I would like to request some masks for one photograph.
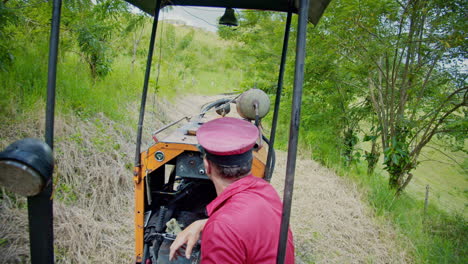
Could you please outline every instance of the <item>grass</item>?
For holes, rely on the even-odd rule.
[[[415,169],[413,182],[408,187],[408,192],[417,199],[424,199],[426,186],[429,185],[430,189],[430,202],[435,204],[440,208],[448,212],[464,215],[464,219],[468,218],[468,210],[465,209],[468,205],[468,172],[466,164],[463,164],[464,160],[467,160],[467,154],[463,153],[447,153],[461,165],[458,165],[435,148],[441,148],[431,144],[421,153],[421,160],[426,160]]]
[[[328,144],[326,140],[321,142],[319,146],[314,148],[303,138],[300,143],[302,148],[312,149],[312,157],[326,166],[332,168],[340,175],[350,178],[360,186],[361,191],[365,193],[366,199],[378,218],[391,222],[396,228],[400,234],[408,239],[402,239],[403,246],[409,248],[416,263],[468,263],[468,227],[464,215],[440,207],[439,198],[430,197],[429,205],[425,214],[424,212],[424,196],[419,196],[410,189],[398,197],[394,197],[394,192],[388,188],[388,180],[381,170],[377,170],[373,176],[366,176],[366,167],[364,162],[353,164],[350,169],[343,167],[343,163],[338,155],[335,144]],[[445,174],[438,174],[443,168],[432,169],[436,170],[431,175],[435,175],[439,178],[449,180],[460,176],[460,174],[449,175]],[[433,184],[437,191],[442,192],[444,187],[456,184],[449,181],[446,185],[438,186]],[[431,170],[430,167],[424,170]],[[309,139],[314,138],[309,135]]]
[[[430,188],[429,197],[429,202],[435,205],[440,209],[450,214],[458,214],[463,215],[466,220],[468,213],[466,209],[468,205],[468,167],[466,162],[468,159],[468,154],[461,152],[451,152],[444,149],[441,142],[434,140],[423,149],[419,159],[420,163],[412,172],[414,176],[406,190],[407,194],[418,200],[424,200],[427,184]],[[383,169],[383,157],[382,155],[376,169],[379,174],[387,174]],[[358,149],[370,149],[370,142],[361,142],[355,147]]]
[[[154,53],[152,69],[149,82],[148,97],[163,97],[175,100],[180,94],[213,94],[233,91],[239,87],[242,80],[242,74],[236,67],[229,55],[229,44],[217,37],[215,33],[186,27],[175,26],[165,23],[161,23]],[[119,44],[119,52],[114,56],[111,72],[105,77],[94,79],[90,76],[88,65],[81,59],[79,53],[70,48],[62,49],[59,55],[57,78],[57,111],[67,113],[74,113],[85,119],[102,112],[111,119],[124,123],[132,120],[128,115],[128,105],[140,101],[146,64],[146,57],[148,37],[143,37],[138,47],[136,60],[132,67],[133,42],[127,40]],[[23,43],[24,46],[14,52],[15,61],[7,71],[0,72],[0,111],[14,116],[32,108],[37,101],[45,101],[47,81],[47,64],[48,40],[45,35],[33,43]],[[173,45],[160,41],[160,34],[165,36],[172,35]],[[149,36],[151,26],[146,26],[143,36]],[[185,46],[180,45],[185,39]]]
[[[175,42],[180,44],[185,38],[187,45],[185,48],[175,45],[177,50],[166,48],[162,42],[163,49],[161,55],[162,62],[160,66],[160,77],[158,87],[158,91],[166,97],[173,99],[182,93],[188,93],[210,95],[229,92],[239,88],[243,77],[241,72],[237,69],[230,53],[230,44],[218,38],[215,33],[194,29],[190,27],[177,26],[176,27],[169,24],[163,23],[161,27],[162,34],[166,36],[167,39],[171,39],[171,35],[174,34]],[[159,54],[154,59],[156,63],[159,58]],[[159,40],[157,45],[162,45]],[[172,34],[172,30],[176,30]]]
[[[369,177],[365,176],[366,172],[366,168],[358,165],[351,170],[342,172],[346,175],[354,179],[366,191],[369,204],[373,207],[377,215],[390,219],[400,232],[410,239],[410,245],[413,249],[414,256],[418,263],[466,263],[468,260],[468,245],[467,247],[468,229],[464,217],[460,215],[451,215],[430,203],[425,214],[424,211],[424,200],[415,199],[412,195],[404,193],[398,197],[394,197],[394,192],[388,188],[387,179],[378,173]]]
[[[131,168],[127,168],[125,164],[133,162],[129,155],[134,149],[132,130],[101,115],[84,120],[76,115],[59,113],[56,117],[56,131],[54,149],[56,164],[54,176],[54,242],[56,263],[118,263],[131,262],[133,246],[133,188],[131,178]],[[26,198],[0,190],[0,205],[2,212],[0,219],[2,226],[0,230],[0,239],[7,242],[0,243],[0,263],[29,263]],[[34,111],[23,113],[25,122],[16,120],[7,125],[0,126],[0,146],[4,146],[19,138],[17,134],[24,134],[29,137],[41,137],[43,105],[36,105]]]
[[[333,136],[322,127],[308,129],[300,128],[300,148],[310,153],[313,159],[334,170],[340,175],[351,179],[357,183],[367,202],[374,212],[376,216],[386,222],[391,222],[401,236],[401,241],[403,248],[408,248],[416,263],[468,263],[468,227],[466,223],[467,179],[466,173],[458,166],[452,166],[445,164],[450,160],[439,152],[433,149],[435,143],[429,146],[421,155],[422,159],[436,160],[421,163],[419,167],[414,173],[413,181],[408,189],[398,197],[394,197],[394,191],[389,189],[386,173],[381,167],[377,168],[375,174],[367,177],[367,169],[365,161],[356,162],[349,168],[344,167],[344,161],[340,155],[339,144],[332,140]],[[287,149],[288,122],[280,121],[278,128],[285,133],[278,132],[276,147],[283,150]],[[428,183],[431,187],[428,210],[424,214],[424,202],[425,188]],[[455,153],[458,157],[458,163],[466,165],[466,154]],[[288,113],[287,106],[281,109]],[[361,149],[367,147],[360,144]]]
[[[108,78],[101,80],[93,80],[89,75],[86,67],[75,54],[67,54],[58,65],[56,90],[57,110],[61,112],[72,112],[85,118],[97,113],[101,112],[113,119],[122,120],[125,113],[121,107],[123,103],[136,100],[136,85],[141,78],[129,76],[128,70],[122,67],[122,63],[116,63],[113,71]],[[2,83],[0,107],[1,112],[15,115],[32,109],[37,101],[45,102],[47,82],[47,59],[42,55],[48,49],[42,45],[39,49],[27,49],[15,55],[15,62],[8,72],[0,72]],[[44,52],[39,52],[40,48]]]

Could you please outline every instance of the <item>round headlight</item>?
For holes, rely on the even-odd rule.
[[[36,139],[29,138],[17,141],[7,147],[4,151],[0,153],[0,185],[4,186],[7,190],[26,196],[33,196],[39,194],[50,181],[53,170],[53,157],[51,148],[44,142]]]

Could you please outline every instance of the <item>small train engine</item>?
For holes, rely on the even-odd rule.
[[[148,264],[179,263],[199,263],[200,253],[201,248],[199,244],[195,246],[190,259],[179,257],[176,261],[169,262],[169,248],[178,233],[196,220],[207,218],[205,207],[216,197],[215,188],[205,172],[202,154],[198,147],[196,131],[204,121],[209,119],[204,115],[213,109],[220,115],[224,116],[230,112],[230,103],[236,103],[239,117],[250,120],[255,120],[255,124],[259,126],[259,120],[267,114],[269,107],[268,96],[259,90],[252,89],[233,99],[224,99],[218,100],[205,106],[197,118],[184,118],[169,125],[152,134],[156,142],[148,150],[141,153],[141,165],[135,168],[134,180],[135,184],[135,235],[136,245],[135,249],[136,263]],[[262,142],[269,142],[262,136],[253,151],[252,174],[258,177],[264,177],[265,167],[268,147],[262,146]],[[162,140],[157,140],[155,134],[185,119],[191,120]]]

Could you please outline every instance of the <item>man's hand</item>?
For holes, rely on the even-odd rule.
[[[173,260],[176,254],[180,256],[182,254],[178,253],[179,248],[186,244],[185,253],[186,258],[190,260],[191,253],[193,248],[199,239],[202,231],[208,219],[204,219],[202,220],[198,220],[194,222],[178,234],[176,238],[170,247],[169,260]]]

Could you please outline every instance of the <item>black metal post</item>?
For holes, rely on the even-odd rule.
[[[287,17],[285,29],[283,45],[279,74],[277,87],[275,100],[275,104],[273,117],[271,130],[270,137],[269,149],[267,159],[265,173],[265,179],[270,182],[273,172],[272,161],[272,157],[274,149],[275,138],[279,109],[282,91],[287,52],[290,29],[291,24],[292,12],[288,12]]]
[[[140,155],[142,134],[144,118],[148,86],[151,70],[152,59],[153,55],[155,40],[159,14],[161,4],[161,0],[157,0],[156,3],[155,11],[150,41],[148,54],[147,58],[147,62],[143,87],[141,102],[139,120],[138,126],[136,146],[135,161],[135,167],[140,167]]]
[[[32,197],[28,197],[28,212],[30,240],[31,264],[50,264],[54,263],[53,228],[53,207],[52,192],[53,186],[52,184],[53,180],[52,177],[45,189],[39,194]],[[59,40],[59,31],[61,10],[62,0],[54,0],[53,5],[51,30],[49,51],[48,72],[47,95],[46,117],[45,138],[46,143],[53,149],[54,127],[55,95],[56,82],[57,60]]]
[[[287,162],[285,183],[283,201],[283,208],[277,259],[277,263],[284,263],[286,252],[290,216],[294,183],[295,170],[300,121],[300,115],[302,96],[302,92],[304,76],[304,66],[307,28],[309,0],[300,0],[299,12],[296,51],[295,74],[293,96],[289,138]]]

